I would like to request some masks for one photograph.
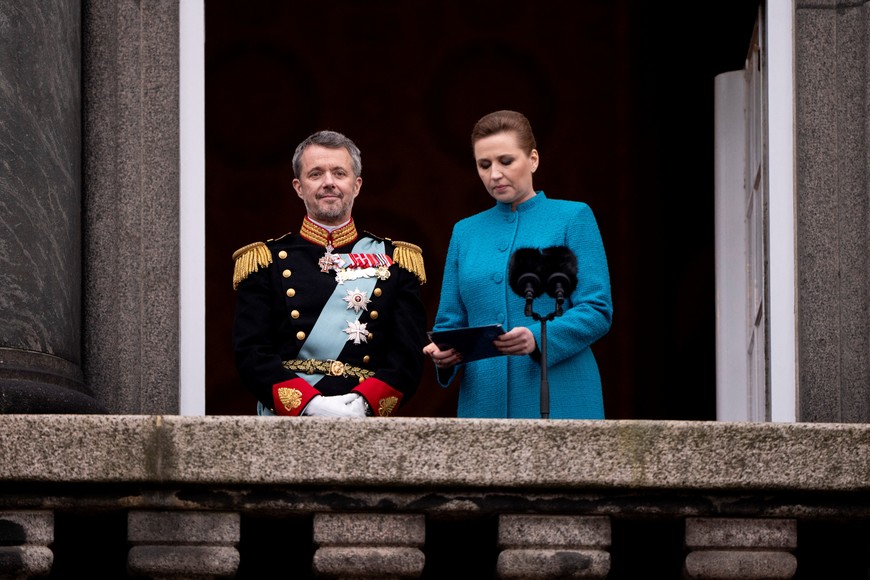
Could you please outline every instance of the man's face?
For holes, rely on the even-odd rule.
[[[324,225],[340,225],[350,218],[354,200],[361,188],[362,178],[353,176],[351,157],[345,148],[332,149],[317,145],[311,145],[304,150],[301,157],[301,176],[293,180],[293,186],[299,196],[303,200],[308,216],[312,219]]]

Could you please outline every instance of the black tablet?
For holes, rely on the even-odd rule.
[[[453,348],[462,354],[463,363],[490,357],[499,356],[503,354],[492,345],[492,341],[498,336],[504,333],[501,323],[481,326],[469,327],[440,331],[431,331],[427,333],[430,340],[442,350]]]

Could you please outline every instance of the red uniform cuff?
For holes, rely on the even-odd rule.
[[[392,415],[397,410],[403,396],[401,392],[391,387],[381,380],[374,378],[368,378],[353,389],[353,392],[358,392],[366,399],[373,410],[375,416],[382,417],[387,417]]]
[[[298,377],[273,385],[272,391],[274,411],[277,415],[288,416],[298,416],[312,398],[316,395],[322,394],[319,391],[310,385],[303,379]]]

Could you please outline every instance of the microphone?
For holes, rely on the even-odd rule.
[[[510,257],[508,274],[510,286],[513,291],[526,299],[525,314],[541,322],[540,362],[541,366],[541,418],[549,418],[549,385],[547,377],[547,345],[546,322],[562,314],[562,304],[566,294],[570,294],[576,288],[578,267],[576,255],[568,248],[563,246],[554,246],[542,250],[527,248],[517,249]],[[533,311],[533,299],[541,294],[545,289],[548,294],[556,298],[556,311],[543,318]],[[542,279],[546,279],[546,283],[542,283]]]
[[[522,248],[516,250],[511,256],[509,264],[509,283],[512,290],[517,294],[526,299],[525,316],[532,316],[532,302],[534,298],[541,295],[543,291],[543,284],[541,279],[543,275],[543,262],[541,250],[529,248]]]
[[[571,294],[577,286],[577,272],[578,268],[576,255],[568,248],[564,246],[552,246],[541,251],[544,262],[543,271],[548,273],[545,285],[547,294],[556,299],[556,316],[561,315],[565,296]]]

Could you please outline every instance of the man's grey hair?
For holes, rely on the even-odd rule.
[[[341,133],[329,130],[323,130],[312,134],[297,146],[292,161],[294,174],[297,178],[300,176],[302,169],[301,157],[304,150],[311,145],[317,145],[332,149],[345,148],[351,156],[352,164],[352,170],[355,178],[361,176],[362,168],[361,154],[360,150],[352,140]]]

